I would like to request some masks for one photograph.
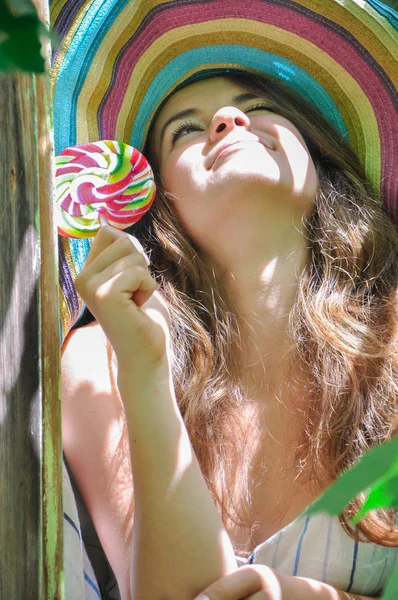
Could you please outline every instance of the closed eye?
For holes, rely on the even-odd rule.
[[[272,108],[268,105],[263,103],[258,103],[252,106],[251,106],[244,111],[246,113],[259,110],[266,110],[272,112]]]
[[[175,128],[171,135],[171,140],[170,142],[171,146],[181,137],[190,133],[194,131],[201,131],[204,129],[197,124],[191,121],[186,121],[177,126],[176,130]]]

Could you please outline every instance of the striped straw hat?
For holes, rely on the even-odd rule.
[[[274,76],[286,83],[309,103],[314,103],[348,140],[360,159],[387,213],[397,222],[398,170],[398,33],[398,12],[378,0],[50,0],[51,24],[61,37],[62,43],[53,53],[55,153],[59,154],[68,146],[104,139],[121,141],[142,149],[151,120],[164,99],[188,78],[219,68],[230,68]],[[76,255],[71,261],[77,264],[87,251],[86,240],[78,240],[68,245]]]

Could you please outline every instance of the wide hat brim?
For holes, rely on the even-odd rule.
[[[367,174],[390,216],[395,220],[398,185],[398,130],[397,109],[398,55],[397,32],[398,14],[378,1],[330,0],[137,0],[51,0],[51,23],[60,35],[63,43],[53,54],[55,152],[59,154],[68,146],[106,138],[128,143],[141,150],[151,121],[160,104],[181,83],[196,73],[222,67],[269,74],[282,80],[310,103],[314,103],[348,140],[363,164]]]

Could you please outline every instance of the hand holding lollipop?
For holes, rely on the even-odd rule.
[[[154,200],[155,186],[151,167],[140,152],[128,145],[112,141],[102,141],[68,148],[56,158],[56,197],[58,230],[61,235],[76,238],[96,236],[82,270],[75,280],[76,289],[105,332],[117,355],[119,372],[132,372],[132,364],[137,368],[150,365],[152,370],[159,370],[168,374],[168,344],[170,319],[166,303],[156,290],[156,282],[149,271],[149,261],[137,239],[121,230],[136,222],[147,212]],[[108,224],[113,227],[100,227]]]
[[[101,226],[100,217],[104,217],[110,225],[118,229],[124,229],[138,221],[152,205],[155,195],[155,187],[152,170],[146,159],[138,150],[124,143],[106,140],[67,148],[55,159],[56,165],[55,194],[58,234],[68,237],[79,238],[93,237]]]

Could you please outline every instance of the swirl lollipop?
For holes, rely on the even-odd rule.
[[[55,195],[58,233],[63,236],[75,238],[87,238],[95,235],[104,221],[119,229],[124,229],[138,221],[148,210],[152,204],[155,196],[155,188],[152,169],[143,155],[136,149],[124,143],[106,140],[69,147],[56,157]]]

